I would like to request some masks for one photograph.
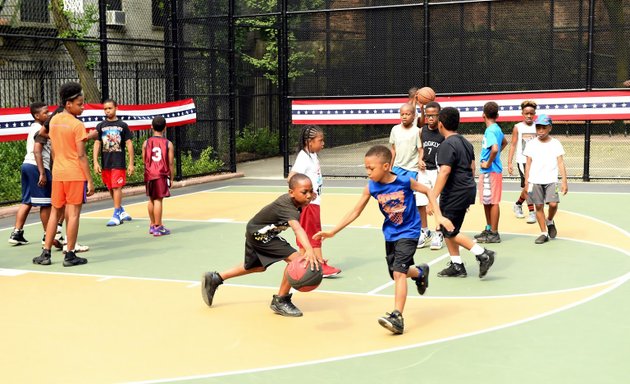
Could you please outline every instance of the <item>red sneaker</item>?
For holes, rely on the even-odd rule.
[[[326,261],[321,265],[322,269],[323,277],[326,278],[335,276],[342,272],[341,271],[341,270],[337,268],[328,265]]]

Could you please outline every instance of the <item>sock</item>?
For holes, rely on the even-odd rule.
[[[462,260],[460,255],[452,256],[451,254],[450,259],[451,257],[451,262],[454,263],[458,264],[462,264]]]
[[[535,212],[534,205],[532,204],[528,204],[528,207],[527,205],[529,212]]]
[[[483,247],[478,244],[475,244],[470,250],[473,254],[477,256],[482,254],[485,250]]]
[[[429,231],[428,227],[423,227],[425,228],[421,228],[421,230],[424,234],[425,232],[425,235],[429,235],[430,233],[430,229]]]
[[[554,224],[554,222],[555,221],[546,219],[546,224],[547,226],[551,224]]]
[[[485,230],[487,231],[491,231],[491,225],[486,225]]]
[[[548,237],[548,232],[541,232],[541,235],[543,235],[547,237]]]
[[[517,205],[522,205],[525,200],[526,199],[524,199],[521,197],[519,197],[519,198],[516,202]]]

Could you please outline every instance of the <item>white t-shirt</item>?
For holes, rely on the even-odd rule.
[[[523,151],[529,141],[537,137],[536,132],[536,128],[535,124],[529,125],[525,124],[524,122],[520,122],[515,125],[518,131],[517,143],[516,150],[516,162],[520,164],[525,164],[527,160],[526,156],[523,155]]]
[[[26,154],[23,162],[28,164],[37,165],[34,154],[34,146],[35,142],[34,139],[35,135],[39,132],[41,128],[41,124],[34,122],[31,126],[27,135]],[[42,153],[42,157],[44,168],[50,170],[51,146],[50,140],[47,140],[46,144],[43,146]]]
[[[419,156],[418,151],[421,146],[420,136],[419,134],[420,130],[417,126],[413,126],[410,128],[404,128],[401,123],[392,128],[390,135],[389,142],[390,144],[395,146],[396,156],[393,165],[406,170],[418,172],[418,158]]]
[[[557,158],[565,154],[562,144],[557,139],[553,138],[547,142],[542,142],[537,138],[529,141],[524,151],[524,155],[531,158],[531,162],[528,182],[534,184],[548,184],[558,182],[558,162]]]
[[[307,175],[310,179],[312,183],[313,189],[317,194],[317,198],[309,203],[312,204],[320,205],[320,199],[323,181],[319,159],[316,153],[310,153],[310,154],[303,150],[301,150],[298,154],[294,164],[291,169],[291,172],[301,173]]]

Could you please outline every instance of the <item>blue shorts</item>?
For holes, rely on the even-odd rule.
[[[36,165],[27,163],[23,163],[21,167],[21,177],[22,199],[22,203],[34,206],[40,206],[47,207],[51,206],[51,199],[52,177],[51,172],[47,169],[45,169],[47,180],[45,187],[38,187],[39,175],[39,171]]]
[[[412,171],[401,168],[397,166],[394,166],[391,171],[397,175],[403,176],[407,176],[412,179],[417,180],[418,172],[416,171]]]

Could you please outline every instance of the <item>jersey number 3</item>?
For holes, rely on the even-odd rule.
[[[155,148],[152,148],[153,156],[152,154],[151,158],[154,162],[158,162],[162,160],[162,153],[161,148],[157,147],[153,147]]]

